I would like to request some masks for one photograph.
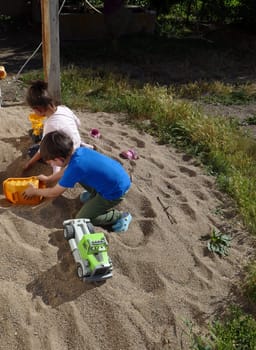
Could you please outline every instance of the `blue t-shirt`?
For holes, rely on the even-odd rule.
[[[59,182],[59,185],[63,187],[70,188],[74,187],[77,182],[93,188],[104,198],[108,200],[114,200],[119,198],[124,195],[131,185],[131,181],[129,176],[125,170],[119,162],[98,152],[88,148],[82,147],[76,149],[72,156],[62,177]]]

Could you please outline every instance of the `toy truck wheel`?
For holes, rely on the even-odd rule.
[[[71,225],[67,225],[64,230],[64,238],[67,240],[71,239],[75,237],[75,231],[73,226]]]
[[[87,226],[90,233],[95,233],[94,226],[93,227],[92,223],[89,222],[88,224],[87,222]]]
[[[77,274],[80,279],[84,278],[83,277],[83,270],[81,264],[78,264],[77,267]]]

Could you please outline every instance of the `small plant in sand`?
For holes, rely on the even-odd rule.
[[[232,238],[229,235],[225,234],[222,233],[214,229],[213,229],[211,233],[210,240],[207,246],[209,251],[219,254],[221,256],[223,256],[228,255],[230,246],[230,242]]]

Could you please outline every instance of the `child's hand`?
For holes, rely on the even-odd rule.
[[[22,194],[25,199],[28,199],[36,195],[36,188],[34,188],[32,184],[28,184],[28,187],[26,189]]]

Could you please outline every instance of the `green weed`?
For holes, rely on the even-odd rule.
[[[228,255],[230,246],[231,238],[230,236],[222,233],[214,229],[213,229],[210,236],[210,240],[207,245],[209,251],[219,254],[220,256],[224,256]]]
[[[212,332],[214,336],[215,349],[222,350],[251,350],[256,349],[256,322],[254,318],[250,315],[244,313],[240,308],[234,306],[230,308],[230,309],[224,319],[213,323],[212,328]]]
[[[235,306],[231,306],[227,312],[223,319],[218,320],[209,325],[209,334],[204,337],[196,333],[190,325],[190,326],[191,349],[194,350],[252,350],[256,349],[256,322],[254,318],[250,315],[246,314],[239,308]]]

